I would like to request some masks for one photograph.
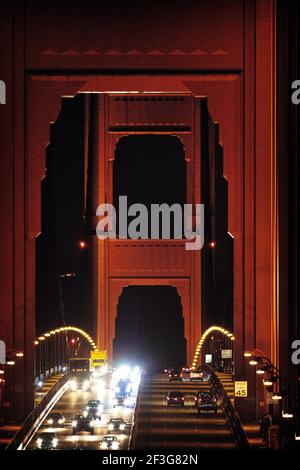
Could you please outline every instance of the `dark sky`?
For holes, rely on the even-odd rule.
[[[67,323],[85,326],[90,322],[84,313],[86,272],[85,268],[86,252],[80,249],[78,243],[84,239],[85,229],[83,216],[84,208],[84,157],[83,146],[84,142],[83,97],[79,95],[73,99],[64,99],[59,117],[51,130],[51,140],[47,150],[47,173],[42,185],[42,233],[37,241],[37,320],[38,330],[42,330],[47,327],[63,324],[64,318]],[[60,277],[70,272],[75,273],[75,277]]]

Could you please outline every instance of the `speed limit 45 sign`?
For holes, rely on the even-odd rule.
[[[247,397],[248,393],[248,386],[247,381],[235,381],[235,397]]]

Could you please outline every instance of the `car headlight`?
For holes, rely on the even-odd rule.
[[[112,445],[112,449],[116,450],[117,448],[118,450],[119,446],[118,442],[113,442]]]
[[[87,417],[88,413],[88,412],[86,409],[83,413],[83,416],[86,417]]]
[[[119,429],[123,431],[124,429],[125,431],[125,425],[123,424],[122,423],[119,427]]]
[[[107,442],[103,442],[102,444],[101,442],[101,448],[103,449],[107,449],[108,447],[108,446]]]
[[[59,419],[58,422],[58,424],[63,424],[64,420],[65,419]]]
[[[53,438],[52,443],[53,447],[56,447],[58,443],[58,439],[57,438]]]
[[[110,431],[114,429],[114,425],[112,424],[113,423],[109,424],[108,428]]]
[[[38,438],[37,441],[37,446],[40,447],[41,447],[42,443],[42,439],[40,438]]]
[[[52,425],[53,423],[53,419],[48,419],[48,421],[47,421],[49,425]]]
[[[72,422],[72,427],[76,427],[77,426],[77,422],[78,421],[74,420]]]
[[[77,382],[74,380],[72,380],[70,384],[71,386],[72,391],[78,390],[77,389]]]
[[[89,387],[89,381],[85,380],[87,381],[84,381],[83,386],[83,390],[86,391]]]

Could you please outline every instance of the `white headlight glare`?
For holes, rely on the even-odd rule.
[[[114,429],[114,425],[113,424],[109,424],[108,428],[109,430],[113,430]]]
[[[52,425],[53,423],[53,419],[48,419],[48,424]]]
[[[53,438],[52,444],[54,448],[55,447],[56,447],[58,443],[58,439],[57,438]]]
[[[74,391],[77,390],[77,384],[75,380],[72,380],[70,384],[71,385],[71,389]]]
[[[75,427],[77,426],[77,421],[75,420],[72,421],[72,426]]]
[[[120,426],[120,430],[124,430],[125,428],[124,424],[121,424]]]
[[[112,445],[112,449],[118,449],[119,445],[117,442],[113,442]]]
[[[38,447],[41,447],[42,443],[42,439],[40,437],[39,439],[38,437],[37,442]]]

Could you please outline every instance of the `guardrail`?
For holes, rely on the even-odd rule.
[[[237,448],[241,450],[248,450],[250,447],[246,434],[244,430],[238,414],[234,408],[229,397],[226,392],[221,382],[215,372],[210,366],[206,365],[202,365],[201,368],[206,371],[210,374],[210,382],[215,393],[222,407],[227,421]]]
[[[25,421],[20,429],[6,448],[6,450],[24,450],[30,442],[32,438],[42,423],[46,415],[58,399],[64,392],[67,389],[69,380],[69,375],[67,372],[64,376],[59,379],[44,396],[41,401],[33,410],[29,415]]]

